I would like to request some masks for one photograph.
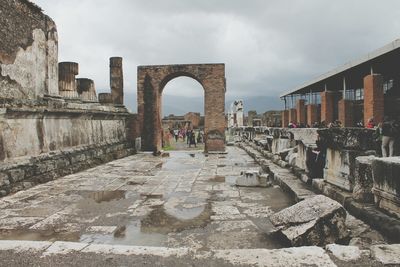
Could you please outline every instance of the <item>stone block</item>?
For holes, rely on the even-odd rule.
[[[361,156],[356,158],[355,165],[354,180],[353,195],[353,199],[361,202],[372,203],[374,198],[372,192],[373,182],[372,167],[372,163],[375,158],[374,156]]]
[[[329,198],[322,195],[318,195],[306,199],[271,216],[270,217],[271,222],[276,227],[276,231],[290,242],[292,246],[300,246],[317,245],[322,246],[327,244],[336,242],[348,236],[345,224],[346,216],[346,211],[339,203]]]
[[[337,186],[342,189],[352,192],[354,184],[355,161],[356,157],[364,155],[364,152],[356,150],[340,150],[328,148],[326,154],[326,161],[324,171],[324,178],[327,182]]]
[[[374,159],[372,163],[373,181],[373,192],[376,204],[381,208],[395,215],[400,218],[400,181],[399,177],[400,171],[400,157],[391,157],[387,158],[378,158]]]
[[[390,245],[376,245],[371,247],[371,254],[374,259],[383,264],[389,266],[399,266],[400,264],[400,244],[394,244]]]
[[[243,171],[240,176],[236,179],[235,183],[237,186],[250,187],[263,187],[267,186],[268,175],[260,175],[259,171]]]

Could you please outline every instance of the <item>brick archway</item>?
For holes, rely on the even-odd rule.
[[[225,151],[225,95],[226,90],[225,75],[225,64],[183,64],[181,65],[165,65],[143,66],[138,67],[137,87],[138,117],[139,124],[142,141],[142,149],[145,151],[161,150],[161,138],[162,134],[161,115],[162,92],[166,84],[171,80],[178,77],[185,76],[195,79],[203,86],[205,98],[204,100],[205,120],[205,151]]]

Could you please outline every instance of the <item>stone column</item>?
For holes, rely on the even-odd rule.
[[[112,99],[114,104],[118,105],[122,105],[124,104],[123,93],[123,75],[122,62],[122,58],[120,57],[111,57],[110,60],[110,83]]]
[[[77,90],[77,86],[75,77],[79,72],[79,68],[78,63],[72,62],[60,62],[58,66],[59,66],[59,92],[61,97],[69,99],[78,99],[79,97]]]
[[[306,106],[307,108],[307,123],[311,128],[314,123],[319,121],[318,114],[318,105],[314,104],[310,104]]]
[[[78,78],[77,80],[76,78],[77,86],[77,91],[82,101],[91,102],[97,102],[97,98],[94,81],[90,79],[84,78]]]
[[[282,112],[282,128],[284,128],[288,127],[289,121],[289,110],[285,110],[283,111]]]
[[[304,124],[306,123],[306,117],[305,100],[303,99],[298,99],[296,105],[296,114],[297,122],[301,124],[301,123]]]
[[[383,121],[384,111],[384,100],[383,83],[383,79],[382,75],[378,74],[372,74],[364,77],[364,125],[368,124],[368,119],[373,117],[376,124]]]
[[[293,122],[297,124],[297,113],[296,109],[290,109],[288,110],[289,116],[288,115],[289,119],[289,122]]]
[[[323,121],[327,124],[331,122],[333,122],[334,116],[334,93],[329,91],[323,91],[325,92],[321,92],[321,121]]]
[[[105,105],[109,105],[113,104],[112,96],[111,93],[99,93],[98,97],[99,103]]]
[[[353,101],[344,99],[341,99],[338,103],[338,113],[339,121],[341,122],[343,127],[354,127],[354,119],[353,112],[354,114],[353,107]]]

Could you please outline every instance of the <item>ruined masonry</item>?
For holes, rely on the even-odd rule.
[[[79,71],[79,64],[75,62],[58,62],[58,42],[57,29],[53,20],[42,13],[40,8],[27,0],[1,0],[0,31],[0,197],[41,183],[134,153],[134,142],[136,127],[136,114],[129,114],[123,103],[123,81],[122,58],[114,57],[110,58],[110,81],[111,93],[101,94],[97,98],[94,80],[87,78],[77,78]]]

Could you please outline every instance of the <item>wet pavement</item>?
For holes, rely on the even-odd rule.
[[[261,188],[247,188],[234,186],[232,182],[243,170],[259,170],[257,164],[243,151],[234,147],[227,147],[227,154],[214,154],[206,155],[199,151],[171,151],[169,157],[155,157],[150,154],[138,154],[53,181],[13,195],[0,200],[0,239],[15,240],[53,241],[69,241],[93,244],[111,244],[176,248],[184,247],[204,251],[219,249],[229,249],[280,248],[286,245],[268,234],[271,227],[268,216],[294,203],[279,187]]]

